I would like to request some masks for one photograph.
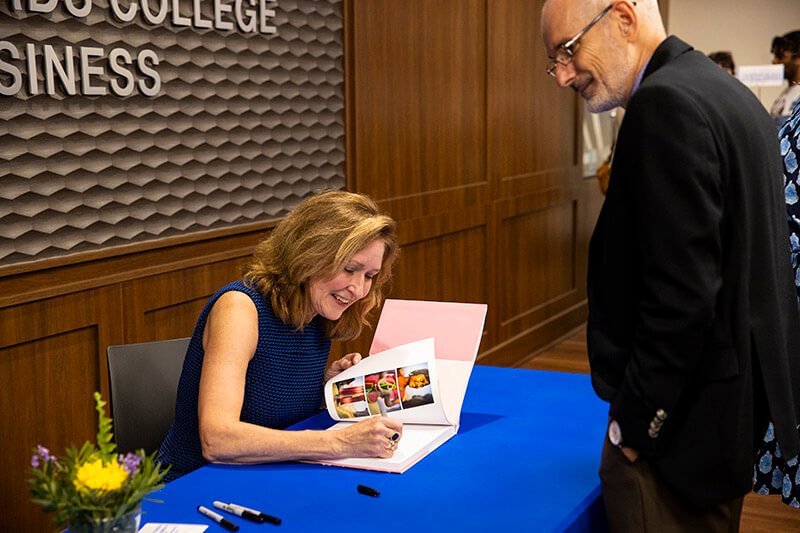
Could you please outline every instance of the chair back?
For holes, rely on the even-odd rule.
[[[158,450],[173,421],[178,383],[190,337],[163,341],[123,345],[112,345],[107,348],[107,355],[114,437],[119,454],[143,449],[149,454]]]

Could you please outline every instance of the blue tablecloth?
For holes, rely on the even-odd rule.
[[[164,504],[145,502],[144,522],[210,523],[209,532],[225,531],[196,511],[197,504],[211,508],[214,500],[237,503],[282,518],[282,525],[257,524],[220,512],[245,531],[264,531],[278,526],[283,531],[333,531],[337,529],[379,531],[603,531],[607,528],[597,474],[609,407],[595,396],[587,375],[503,368],[475,366],[462,410],[460,432],[402,475],[311,464],[283,463],[252,466],[209,465],[171,483],[152,497],[164,500]],[[291,429],[323,429],[333,424],[327,413],[320,413]],[[381,491],[378,498],[364,496],[355,490],[360,483]]]

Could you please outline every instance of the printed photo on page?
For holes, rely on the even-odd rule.
[[[439,394],[435,360],[434,339],[430,338],[396,347],[368,357],[330,380],[325,387],[325,396],[330,416],[336,420],[357,421],[370,416],[386,416],[408,423],[435,424],[446,424],[447,420]]]

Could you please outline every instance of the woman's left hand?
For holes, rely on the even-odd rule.
[[[329,380],[338,374],[361,361],[362,357],[360,353],[350,353],[335,361],[325,370],[325,381]]]

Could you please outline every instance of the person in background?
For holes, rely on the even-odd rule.
[[[395,222],[367,196],[335,190],[305,199],[256,248],[242,279],[220,289],[204,307],[191,338],[178,387],[175,420],[159,451],[159,462],[171,466],[165,481],[171,481],[208,463],[250,464],[278,461],[332,459],[348,457],[391,457],[403,424],[385,417],[372,417],[340,431],[280,431],[285,428],[319,412],[323,399],[323,382],[361,360],[360,354],[349,353],[326,368],[332,338],[347,339],[356,337],[367,323],[366,315],[382,303],[382,288],[389,278],[398,250]]]
[[[780,174],[780,156],[773,122],[752,91],[675,36],[667,37],[656,0],[546,0],[542,13],[542,34],[549,61],[546,70],[560,86],[575,89],[593,113],[623,106],[626,110],[617,140],[608,191],[590,242],[587,289],[589,308],[587,335],[592,384],[598,395],[610,404],[608,430],[601,457],[600,480],[611,531],[648,531],[725,532],[738,530],[743,496],[752,489],[753,461],[771,416],[780,447],[791,457],[800,451],[797,427],[800,410],[800,318],[791,280],[783,192],[775,177]]]
[[[732,75],[735,75],[735,66],[731,52],[725,51],[719,51],[709,54],[708,56],[712,61]]]
[[[787,81],[787,85],[774,102],[770,109],[770,113],[780,129],[794,108],[800,101],[800,29],[772,39],[771,51],[773,55],[773,64],[784,64],[784,77]]]
[[[780,147],[783,165],[785,199],[790,237],[791,259],[798,302],[800,306],[800,197],[800,176],[797,169],[800,164],[800,105],[796,105],[792,114],[779,131]],[[784,503],[796,508],[800,508],[800,467],[797,456],[785,457],[775,438],[775,425],[770,424],[759,452],[754,471],[754,491],[760,494],[780,494]]]

